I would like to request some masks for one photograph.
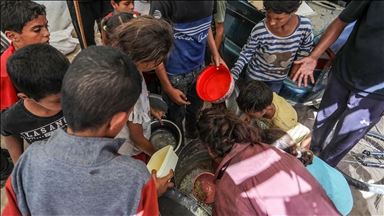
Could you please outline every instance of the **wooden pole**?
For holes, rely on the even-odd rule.
[[[82,21],[80,9],[79,5],[78,0],[73,0],[76,14],[77,20],[79,27],[84,48],[88,47],[87,46],[87,43],[85,37]]]

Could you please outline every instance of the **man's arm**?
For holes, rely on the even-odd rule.
[[[341,34],[344,29],[348,24],[337,17],[328,27],[320,39],[319,42],[312,51],[309,56],[302,59],[294,62],[294,64],[298,64],[300,66],[296,73],[291,76],[293,82],[298,81],[299,88],[301,84],[304,80],[304,86],[307,86],[307,82],[308,76],[312,75],[317,63],[317,61],[325,50],[336,41]]]
[[[6,146],[11,156],[13,162],[15,165],[21,155],[24,151],[23,139],[19,137],[12,135],[8,136],[4,136],[4,140],[6,144]]]

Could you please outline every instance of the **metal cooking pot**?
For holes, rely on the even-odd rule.
[[[152,109],[156,110],[160,110],[165,112],[166,113],[167,113],[168,107],[164,100],[163,100],[161,95],[153,93],[152,92],[149,96],[149,102]]]
[[[162,120],[163,124],[162,126],[159,121],[152,121],[151,124],[151,135],[149,140],[153,146],[157,148],[158,149],[160,149],[168,145],[172,145],[175,153],[178,150],[181,145],[182,139],[182,135],[181,131],[178,126],[171,121],[164,119]]]
[[[200,142],[199,138],[192,140],[185,145],[181,150],[179,155],[179,159],[175,169],[175,177],[174,175],[175,182],[175,186],[181,190],[187,193],[192,194],[191,186],[183,185],[185,183],[191,185],[194,178],[201,172],[212,172],[213,174],[213,169],[211,163],[211,157],[208,152],[207,148]]]
[[[239,116],[241,113],[241,112],[236,101],[236,100],[238,96],[240,91],[237,85],[235,85],[235,88],[233,92],[229,98],[225,100],[225,104],[228,109],[234,112],[235,112],[235,114]]]
[[[188,215],[211,216],[211,210],[206,209],[200,203],[190,196],[175,188],[168,188],[164,195],[158,198],[160,214],[163,215],[177,215],[190,216]]]

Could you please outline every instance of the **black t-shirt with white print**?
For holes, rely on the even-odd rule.
[[[52,132],[61,127],[66,126],[66,122],[62,111],[53,116],[49,117],[40,117],[33,114],[26,109],[24,105],[24,100],[20,99],[17,103],[1,112],[1,135],[6,136],[14,135],[14,136],[23,138],[30,144],[34,142],[48,139],[51,135]]]

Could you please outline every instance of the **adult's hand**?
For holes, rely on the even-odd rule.
[[[174,102],[179,105],[189,105],[191,104],[187,99],[186,95],[181,91],[178,89],[172,87],[172,88],[166,91],[166,92],[173,102]]]
[[[291,75],[290,73],[290,78],[291,78],[293,82],[298,81],[298,87],[300,87],[302,82],[303,82],[305,87],[307,86],[308,75],[310,79],[313,84],[315,81],[313,76],[313,72],[316,66],[317,62],[318,61],[310,56],[309,56],[300,60],[294,61],[294,64],[300,65],[299,69],[296,71],[292,71]]]
[[[156,173],[157,173],[156,170],[153,169],[152,172],[152,177],[155,181],[157,192],[158,197],[162,196],[167,190],[169,188],[174,186],[174,184],[173,182],[169,182],[174,175],[173,170],[170,170],[169,174],[161,178],[157,178]]]

